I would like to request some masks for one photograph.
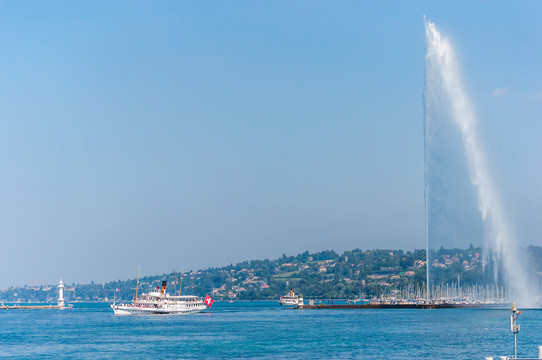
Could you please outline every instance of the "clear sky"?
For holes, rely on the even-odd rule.
[[[521,242],[542,245],[542,20],[542,2],[436,1],[418,2],[392,1],[272,1],[174,1],[74,2],[0,2],[0,243],[0,286],[56,283],[61,276],[67,283],[101,282],[134,277],[140,263],[143,275],[227,265],[238,261],[329,249],[424,248],[424,153],[423,149],[424,13],[455,44],[466,84],[479,120],[480,133],[486,147],[490,165]]]

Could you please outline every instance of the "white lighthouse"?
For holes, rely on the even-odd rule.
[[[62,308],[65,307],[65,304],[63,296],[63,292],[64,286],[62,280],[60,280],[60,282],[58,286],[59,292],[58,303],[58,307]]]

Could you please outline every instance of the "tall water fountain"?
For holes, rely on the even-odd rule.
[[[480,261],[483,265],[483,274],[486,284],[492,283],[496,293],[507,294],[525,305],[531,305],[535,297],[535,286],[525,265],[520,258],[519,248],[512,232],[488,168],[485,153],[477,134],[475,114],[463,86],[456,56],[450,41],[439,32],[433,22],[425,21],[426,37],[425,80],[424,94],[425,188],[426,231],[427,253],[427,292],[429,298],[435,298],[435,286],[457,289],[460,294],[460,279],[453,285],[445,284],[439,276],[439,270],[447,265],[438,263],[437,257],[440,248],[464,248],[482,246]],[[463,266],[471,265],[466,261]]]

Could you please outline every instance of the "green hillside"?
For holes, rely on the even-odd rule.
[[[208,293],[216,300],[225,299],[253,300],[266,299],[277,299],[291,288],[308,299],[343,299],[379,296],[393,290],[404,288],[424,288],[426,276],[425,250],[406,251],[398,250],[364,250],[356,249],[339,254],[332,250],[315,253],[305,252],[296,256],[283,256],[277,259],[247,261],[225,267],[187,272],[183,274],[182,293],[203,296]],[[460,276],[462,285],[484,284],[485,279],[482,268],[481,249],[472,247],[468,249],[440,249],[432,268],[439,282],[453,281]],[[65,297],[66,301],[112,301],[114,295],[119,300],[130,300],[135,295],[136,279],[110,281],[103,284],[66,284]],[[0,299],[4,302],[39,302],[56,301],[57,295],[56,285],[34,287],[30,286],[2,289],[0,293]],[[179,274],[172,273],[140,278],[139,292],[146,292],[158,286],[163,279],[168,281],[170,293],[178,290]],[[542,248],[532,246],[526,249],[530,260],[536,264],[538,270],[542,270]],[[116,288],[121,290],[115,293]]]

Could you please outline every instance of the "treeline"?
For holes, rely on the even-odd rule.
[[[356,249],[339,254],[332,250],[313,253],[306,251],[296,256],[284,256],[271,260],[253,260],[218,268],[209,268],[205,270],[186,272],[182,274],[182,294],[204,296],[208,294],[218,300],[238,299],[243,300],[277,299],[291,289],[309,299],[338,299],[369,298],[377,296],[391,289],[399,289],[407,286],[424,288],[426,279],[426,250],[407,251],[399,250],[364,250]],[[463,285],[483,284],[488,279],[484,275],[480,248],[471,247],[467,249],[440,249],[430,254],[431,270],[439,282],[453,281],[460,277]],[[67,301],[110,301],[114,298],[118,301],[130,301],[135,295],[136,279],[121,280],[100,284],[66,284],[64,296]],[[0,299],[4,302],[56,302],[59,293],[56,285],[33,287],[28,286],[16,288],[4,289],[0,294]],[[144,277],[139,280],[139,294],[153,290],[164,280],[168,280],[168,293],[178,292],[180,283],[180,274],[171,273]],[[526,249],[529,261],[542,270],[542,248],[532,246]]]

